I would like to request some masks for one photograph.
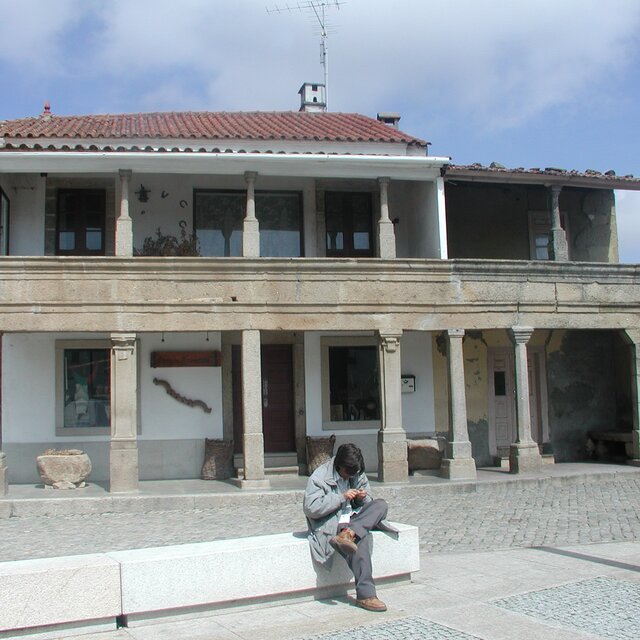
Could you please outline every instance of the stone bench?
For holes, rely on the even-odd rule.
[[[605,458],[610,457],[615,454],[615,445],[622,445],[624,449],[627,458],[633,458],[633,437],[631,431],[620,432],[618,431],[588,431],[589,440],[594,444],[588,446],[594,453],[597,458]]]
[[[345,594],[354,581],[344,559],[337,557],[330,572],[315,566],[311,559],[306,533],[299,532],[79,556],[0,563],[0,637],[11,637],[12,630],[40,627],[75,630],[77,634],[97,627],[114,629],[116,623],[132,625],[149,619],[225,606],[300,596],[327,597]],[[373,532],[373,554],[374,578],[385,581],[407,580],[419,567],[418,528],[396,523],[399,532],[396,536],[377,531]]]

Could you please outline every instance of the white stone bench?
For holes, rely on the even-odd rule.
[[[115,629],[115,617],[129,625],[150,618],[217,607],[297,596],[329,597],[346,593],[353,580],[345,561],[337,556],[331,571],[314,566],[305,534],[301,532],[262,536],[80,556],[0,563],[0,637],[10,637],[10,630],[51,625],[64,625],[70,628],[108,623]],[[373,532],[373,555],[374,577],[380,580],[408,580],[412,572],[419,571],[419,549],[418,528],[396,523],[399,533],[393,536],[379,531]]]

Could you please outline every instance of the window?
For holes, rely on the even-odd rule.
[[[106,434],[110,433],[111,379],[110,373],[111,351],[108,341],[97,341],[60,341],[56,343],[56,359],[57,375],[56,398],[57,412],[56,435],[91,435]]]
[[[242,256],[242,231],[246,208],[246,192],[195,190],[194,195],[194,227],[202,256]],[[256,216],[259,222],[260,240],[260,255],[266,257],[298,257],[302,255],[302,203],[301,194],[297,192],[257,192],[255,196]]]
[[[0,255],[4,256],[9,255],[9,199],[0,187]]]
[[[325,192],[326,253],[327,257],[373,257],[372,228],[372,202],[370,193],[360,192]]]
[[[105,215],[105,191],[98,189],[60,189],[58,193],[57,206],[57,218],[56,251],[57,255],[104,255]]]
[[[323,421],[328,429],[342,428],[378,428],[381,419],[378,346],[371,338],[335,338],[323,340]]]
[[[531,211],[529,214],[530,255],[532,260],[550,260],[551,224],[551,213],[542,211]],[[567,238],[567,242],[569,245],[569,233],[566,214],[562,211],[560,215],[561,222],[561,226],[565,231]]]

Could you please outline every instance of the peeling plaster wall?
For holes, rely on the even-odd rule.
[[[547,348],[547,367],[549,382],[549,404],[551,439],[556,462],[569,462],[588,459],[586,447],[587,432],[591,430],[610,430],[616,428],[616,362],[614,346],[615,335],[611,332],[599,331],[557,331],[551,336]]]
[[[489,349],[498,348],[514,349],[511,340],[506,330],[484,330],[482,331],[468,331],[465,335],[463,343],[467,420],[469,436],[472,446],[472,453],[477,466],[488,466],[493,464],[493,454],[490,449],[489,425],[489,381],[488,360]],[[442,334],[434,334],[433,354],[434,362],[434,398],[436,428],[438,432],[447,432],[449,419],[446,348],[446,336]],[[533,347],[542,347],[547,339],[548,331],[535,331],[529,343]]]
[[[505,184],[454,182],[446,182],[448,243],[450,258],[530,259],[529,232],[529,212],[550,211],[549,192],[546,187]],[[561,213],[568,218],[568,236],[570,259],[574,261],[597,262],[618,262],[618,252],[614,192],[610,190],[566,188],[561,190],[559,202]]]

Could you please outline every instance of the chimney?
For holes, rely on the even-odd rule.
[[[326,111],[326,101],[325,84],[304,83],[298,92],[301,97],[301,105],[299,111],[302,112],[322,112]]]
[[[401,117],[400,114],[391,112],[381,112],[377,114],[377,120],[394,128],[399,129],[398,123]]]

